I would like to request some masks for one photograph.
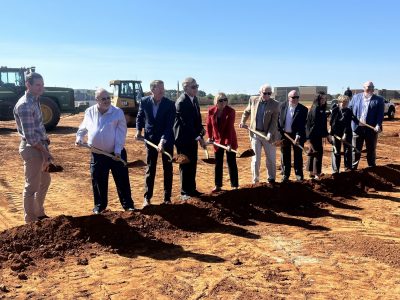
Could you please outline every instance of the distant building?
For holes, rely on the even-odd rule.
[[[320,91],[325,92],[327,95],[328,87],[326,86],[294,86],[290,87],[275,87],[274,90],[273,95],[274,99],[280,102],[285,101],[287,100],[287,96],[288,94],[291,90],[295,90],[299,93],[300,97],[301,100],[312,101],[315,97]]]

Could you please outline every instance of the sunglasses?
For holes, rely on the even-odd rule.
[[[293,96],[289,98],[295,99],[299,99],[299,96]]]
[[[104,98],[100,98],[97,100],[106,101],[112,99],[109,97],[102,97]]]
[[[263,92],[263,95],[266,95],[271,96],[273,94],[270,92]]]
[[[199,87],[199,86],[197,83],[196,85],[192,85],[191,88],[194,89],[198,89]]]
[[[217,101],[221,103],[223,102],[227,102],[229,100],[226,98],[222,98]]]

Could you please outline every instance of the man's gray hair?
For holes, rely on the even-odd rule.
[[[270,84],[268,83],[266,83],[262,85],[259,90],[260,94],[264,89],[268,89],[271,90],[272,93],[272,88]]]
[[[153,80],[150,84],[150,89],[151,91],[155,88],[160,84],[164,85],[164,82],[161,80]]]
[[[95,98],[97,99],[101,93],[105,91],[105,93],[106,91],[108,95],[109,94],[108,91],[101,87],[97,89],[96,88],[95,94]]]
[[[197,81],[195,79],[191,77],[189,77],[185,78],[182,82],[182,86],[184,90],[190,85],[191,85],[195,82]]]
[[[39,73],[33,72],[31,72],[26,75],[25,80],[26,83],[29,82],[29,84],[33,85],[34,84],[34,80],[39,79],[43,80],[42,74],[41,76]]]

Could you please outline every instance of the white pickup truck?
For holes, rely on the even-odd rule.
[[[385,105],[384,110],[384,115],[388,116],[388,119],[394,119],[396,110],[395,108],[395,104],[394,103],[390,101],[385,99],[384,102]]]

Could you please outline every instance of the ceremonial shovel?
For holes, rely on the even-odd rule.
[[[297,146],[298,147],[308,156],[316,156],[318,152],[314,151],[309,151],[311,150],[304,148],[306,147],[303,147],[295,142],[290,136],[290,135],[285,132],[284,133],[285,137],[289,139],[293,145]]]
[[[173,163],[182,164],[186,164],[190,162],[189,158],[185,155],[183,154],[179,154],[175,156],[174,157],[163,149],[161,152],[164,154],[169,158],[169,162]],[[151,142],[145,139],[143,139],[145,143],[156,149],[158,149],[158,146]]]
[[[206,163],[210,164],[214,164],[216,163],[215,158],[211,158],[210,159],[209,154],[207,149],[204,149],[206,157],[207,158],[201,160],[204,161]]]
[[[349,146],[355,150],[355,152],[360,153],[360,151],[350,143],[346,141],[340,137],[336,135],[334,135],[334,139],[335,138],[342,142],[348,146]]]
[[[94,153],[101,154],[110,157],[123,163],[125,167],[129,168],[142,167],[146,166],[146,164],[144,161],[140,160],[133,161],[131,162],[127,162],[121,158],[114,155],[110,153],[104,151],[93,146],[91,146],[85,143],[79,143],[78,145],[89,149]]]
[[[255,153],[253,149],[248,149],[243,152],[236,151],[236,150],[231,149],[228,151],[232,152],[236,153],[236,157],[239,158],[244,158],[251,157],[255,155]],[[228,150],[228,147],[215,142],[212,142],[212,144],[223,149]]]

